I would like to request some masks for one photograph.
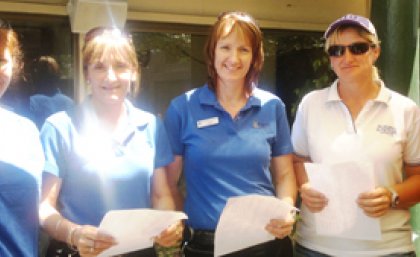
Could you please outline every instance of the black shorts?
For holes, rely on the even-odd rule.
[[[283,257],[293,257],[293,247],[291,239],[287,237],[283,239],[277,239],[257,245],[235,252],[222,256],[224,257]],[[183,248],[183,252],[185,257],[214,257],[214,233],[207,231],[195,231],[191,238],[187,239],[185,243]]]
[[[59,241],[54,240],[50,240],[46,255],[45,257],[80,257],[79,253],[78,252],[74,250],[69,248],[67,244]],[[122,255],[118,255],[118,256],[125,257],[157,257],[156,253],[154,248],[147,248],[149,249],[145,249],[133,252],[127,253]]]

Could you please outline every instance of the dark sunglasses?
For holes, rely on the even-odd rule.
[[[344,55],[346,48],[354,55],[361,55],[367,52],[370,48],[373,48],[377,45],[365,42],[357,42],[346,46],[342,45],[331,45],[327,50],[328,55],[331,57],[339,57]]]

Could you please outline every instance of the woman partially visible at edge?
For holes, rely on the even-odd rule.
[[[229,197],[254,194],[278,197],[293,206],[296,194],[296,183],[293,169],[292,148],[284,103],[275,95],[257,88],[258,76],[262,68],[264,58],[261,32],[254,19],[246,13],[238,12],[227,12],[219,16],[210,33],[205,50],[209,77],[207,85],[190,91],[174,99],[171,103],[165,116],[165,123],[175,155],[175,161],[170,165],[169,180],[172,192],[178,198],[178,208],[183,208],[189,217],[187,223],[194,233],[184,248],[185,257],[206,257],[214,256],[214,233],[221,213]],[[277,239],[237,252],[227,256],[271,256],[291,256],[291,242],[288,236],[291,232],[294,222],[294,216],[287,219],[274,219],[266,225],[267,231],[274,235]],[[184,168],[186,187],[185,203],[176,186]]]
[[[295,168],[303,205],[301,209],[301,219],[298,223],[296,237],[296,252],[298,257],[355,256],[364,256],[415,257],[411,229],[409,222],[410,216],[408,208],[420,201],[420,109],[413,101],[389,89],[379,77],[377,69],[374,65],[380,54],[380,44],[374,25],[365,17],[349,14],[335,21],[329,26],[324,35],[326,39],[325,49],[329,56],[331,66],[338,78],[330,87],[312,92],[305,96],[300,104],[292,131],[292,139],[296,156]],[[312,188],[302,162],[331,163],[339,161],[361,161],[373,164],[377,186],[373,191],[361,193],[355,201],[367,216],[380,219],[382,240],[359,240],[317,235],[315,229],[314,214],[323,210],[329,202],[325,195]]]
[[[38,207],[42,169],[44,162],[44,158],[37,128],[32,122],[8,110],[0,104],[0,257],[32,257],[38,255]],[[22,55],[17,34],[11,29],[7,22],[0,20],[0,98],[12,83],[16,81],[22,68]]]
[[[173,157],[162,122],[153,115],[134,107],[125,97],[138,85],[139,66],[134,47],[130,36],[115,28],[95,28],[86,34],[82,55],[84,75],[87,83],[91,88],[91,95],[80,105],[71,110],[60,112],[49,117],[42,127],[41,136],[46,158],[46,162],[43,180],[43,198],[40,211],[41,226],[53,239],[46,256],[96,256],[106,249],[117,243],[112,237],[97,229],[105,213],[111,210],[145,208],[152,208],[164,210],[174,210],[175,205],[170,193],[166,178],[166,165],[172,161]],[[169,246],[179,244],[182,234],[182,226],[175,224],[162,232],[155,242],[163,246]],[[122,256],[155,256],[155,249],[151,248],[127,254]]]

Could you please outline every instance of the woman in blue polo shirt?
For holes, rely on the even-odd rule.
[[[133,90],[137,83],[139,66],[135,50],[130,37],[117,29],[109,28],[96,28],[86,34],[83,52],[83,68],[86,81],[90,85],[92,93],[83,103],[73,109],[50,116],[42,127],[41,136],[46,158],[43,181],[43,199],[40,212],[41,224],[45,231],[54,239],[50,245],[47,256],[95,256],[116,243],[114,239],[97,228],[105,214],[110,210],[144,208],[171,209],[175,208],[166,180],[165,167],[173,158],[162,122],[153,115],[134,107],[126,98],[129,90]],[[166,230],[156,239],[156,243],[166,246],[177,244],[181,238],[182,227],[175,225]],[[155,256],[154,248],[150,248],[123,256]]]
[[[213,236],[221,213],[229,197],[253,194],[276,196],[294,205],[296,189],[292,160],[292,149],[288,124],[283,102],[274,95],[257,88],[257,80],[263,64],[262,34],[253,18],[247,14],[239,12],[229,12],[221,15],[212,28],[206,47],[207,62],[209,75],[208,83],[200,88],[192,90],[174,99],[171,103],[165,117],[165,123],[176,159],[170,166],[169,178],[171,189],[176,197],[179,209],[183,207],[189,218],[188,224],[195,234],[185,247],[186,257],[213,256]],[[286,221],[276,220],[267,225],[267,230],[279,239],[239,252],[239,256],[291,256],[291,245],[288,237],[295,221],[291,219]],[[186,185],[186,197],[184,201],[177,190],[177,184],[183,166]]]
[[[39,140],[39,133],[34,124],[25,118],[19,116],[0,105],[0,228],[0,257],[32,257],[38,255],[38,211],[39,189],[44,159],[41,144]],[[10,28],[6,22],[0,20],[0,96],[2,96],[12,82],[18,77],[22,64],[22,54],[16,33]]]

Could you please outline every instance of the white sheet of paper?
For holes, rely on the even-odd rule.
[[[357,204],[357,198],[360,193],[373,190],[375,186],[374,172],[373,165],[369,163],[347,162],[328,165],[324,164],[305,163],[305,168],[309,178],[310,185],[315,189],[323,193],[328,199],[328,205],[320,212],[315,214],[316,232],[321,235],[342,237],[345,238],[367,240],[381,240],[380,222],[378,218],[374,218],[367,216]]]
[[[239,250],[268,241],[273,240],[275,237],[265,230],[265,227],[272,218],[285,218],[297,209],[286,202],[271,196],[249,195],[247,196],[242,196],[229,198],[219,220],[215,234],[215,252],[214,256],[219,256]]]
[[[165,229],[179,220],[186,219],[187,217],[183,212],[155,210],[149,209],[133,209],[129,210],[117,210],[109,211],[104,217],[100,224],[99,229],[109,234],[115,238],[118,244],[102,252],[98,257],[112,256],[142,249],[148,248],[153,246],[153,237],[157,236]]]

